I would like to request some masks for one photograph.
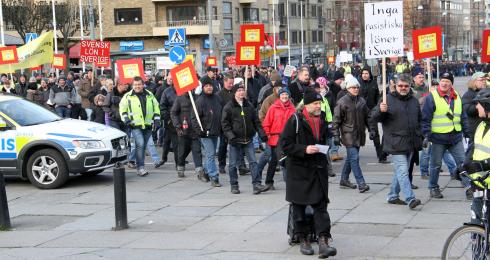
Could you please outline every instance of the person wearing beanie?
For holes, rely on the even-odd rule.
[[[291,97],[294,104],[296,105],[303,99],[303,95],[305,91],[310,85],[310,81],[309,68],[305,66],[299,69],[298,73],[298,77],[297,79],[290,83],[288,87],[291,92]]]
[[[274,84],[276,84],[276,82],[282,82],[282,78],[281,77],[277,71],[272,71],[272,76],[271,74],[270,82],[264,86],[260,89],[258,97],[258,101],[259,107],[260,107],[264,100],[273,93]]]
[[[414,95],[415,98],[420,99],[421,97],[426,95],[429,91],[429,90],[425,83],[425,77],[424,70],[420,68],[415,68],[412,72],[413,83],[412,88]]]
[[[291,221],[295,225],[294,235],[299,238],[300,246],[300,252],[305,255],[310,255],[314,254],[309,235],[310,226],[305,223],[305,209],[309,204],[314,210],[314,227],[318,238],[319,258],[324,258],[336,255],[337,250],[328,243],[331,238],[331,223],[327,207],[328,201],[328,175],[324,173],[328,170],[328,161],[326,156],[317,145],[327,145],[327,141],[330,134],[328,126],[324,119],[326,115],[321,109],[322,96],[314,91],[309,90],[304,93],[304,107],[292,115],[286,123],[281,134],[279,144],[285,157],[286,163],[285,177],[286,181],[286,200],[291,203],[289,215],[293,217]]]
[[[346,147],[347,153],[347,157],[343,166],[340,183],[340,188],[349,188],[354,189],[359,188],[359,192],[363,193],[369,190],[369,186],[366,184],[359,162],[359,153],[360,147],[365,145],[366,137],[365,131],[368,126],[368,120],[369,110],[364,99],[359,96],[359,82],[353,77],[347,77],[345,84],[347,94],[338,100],[334,110],[334,114],[332,130],[334,138],[334,144],[338,146],[342,143]],[[349,175],[352,170],[358,186],[352,184],[349,180]]]
[[[458,93],[454,90],[453,85],[454,78],[451,73],[446,72],[441,75],[438,87],[427,96],[422,111],[422,133],[424,137],[423,146],[426,149],[432,142],[430,158],[430,170],[429,183],[430,197],[439,199],[443,197],[438,182],[443,155],[447,150],[453,157],[458,166],[465,160],[465,153],[463,143],[463,137],[469,138],[471,135],[470,129],[468,125],[466,111],[463,110],[462,100]],[[462,180],[463,185],[468,188],[466,191],[467,198],[471,197],[472,193],[469,187],[469,181],[464,178]],[[457,173],[453,172],[451,174],[452,178],[456,178]]]
[[[348,93],[347,88],[349,86],[360,86],[360,84],[358,80],[351,74],[347,74],[344,81],[341,84],[341,90],[338,94],[337,96],[337,100],[339,100]]]
[[[217,80],[216,69],[211,67],[207,67],[206,71],[206,75],[205,75],[202,77],[201,77],[200,81],[203,86],[205,85],[204,82],[212,82],[213,88],[213,93],[216,93],[221,90],[221,86]]]

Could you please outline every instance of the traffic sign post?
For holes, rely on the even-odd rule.
[[[36,33],[26,33],[25,38],[25,43],[29,43],[29,42],[38,38],[38,34]]]
[[[186,35],[185,28],[170,28],[169,31],[169,45],[172,46],[182,46],[186,45]]]
[[[174,46],[170,51],[169,53],[169,57],[171,61],[177,64],[181,64],[185,59],[186,57],[186,53],[185,49],[179,46]]]

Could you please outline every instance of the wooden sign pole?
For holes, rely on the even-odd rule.
[[[193,96],[192,91],[189,91],[188,93],[191,103],[193,107],[196,118],[200,127],[201,131],[204,131],[203,128],[199,115],[197,111],[196,105],[195,104]]]
[[[383,99],[383,103],[387,104],[386,103],[386,70],[386,61],[385,57],[382,57],[382,81]]]

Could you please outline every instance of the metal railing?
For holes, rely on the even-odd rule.
[[[152,22],[151,25],[153,27],[173,27],[192,26],[207,26],[208,24],[208,20],[184,20],[180,21],[162,21]]]

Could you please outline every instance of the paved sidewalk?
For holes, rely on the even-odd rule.
[[[214,188],[197,180],[193,171],[189,170],[185,179],[179,179],[170,163],[157,170],[152,170],[150,175],[144,178],[138,177],[133,170],[127,171],[127,190],[129,229],[124,231],[110,231],[114,224],[113,190],[111,172],[107,171],[96,177],[73,177],[65,188],[54,190],[38,190],[25,181],[7,180],[7,191],[13,230],[0,233],[0,252],[3,259],[199,259],[314,259],[300,254],[298,246],[289,246],[286,231],[288,203],[284,200],[285,186],[281,175],[276,175],[276,190],[253,196],[250,176],[241,176],[239,180],[242,193],[238,195],[231,195],[227,175],[219,175],[224,187]],[[354,190],[338,189],[339,177],[331,178],[329,210],[333,224],[332,234],[339,254],[334,259],[439,259],[443,244],[449,233],[469,218],[469,204],[459,183],[450,180],[446,173],[440,180],[445,198],[441,200],[430,200],[425,181],[415,175],[415,184],[420,186],[415,195],[422,200],[423,206],[413,211],[404,206],[389,205],[385,202],[391,179],[391,166],[368,163],[374,161],[370,153],[362,151],[366,161],[362,161],[365,176],[372,189],[363,195]],[[338,173],[341,165],[337,162],[334,167]]]

